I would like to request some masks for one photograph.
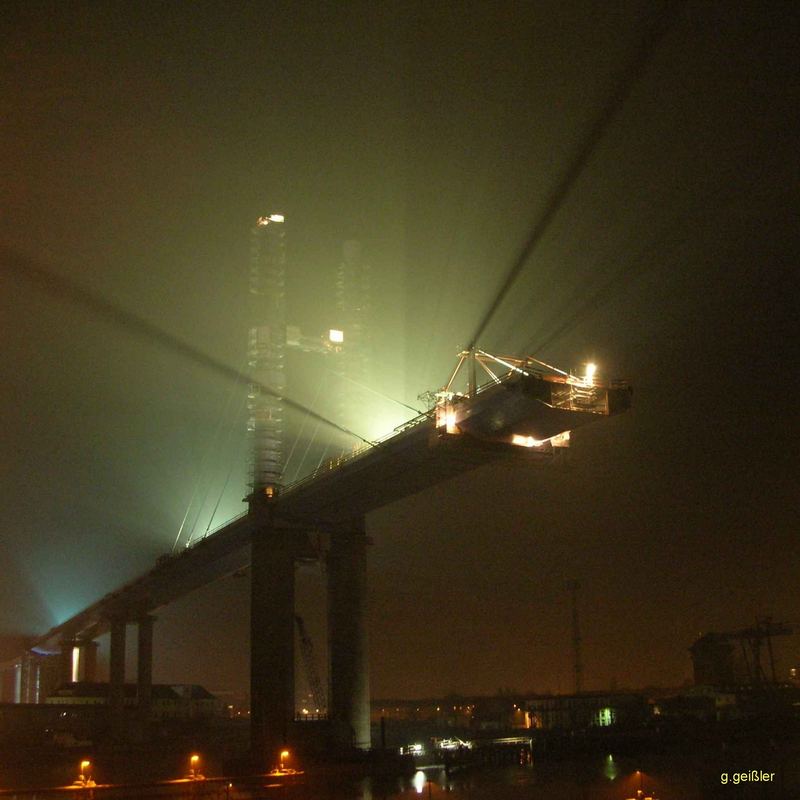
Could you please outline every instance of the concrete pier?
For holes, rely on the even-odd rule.
[[[34,703],[38,702],[37,686],[38,682],[38,665],[30,652],[26,652],[20,660],[15,690],[15,702],[22,703]]]
[[[82,681],[91,682],[97,681],[97,653],[99,646],[96,641],[88,640],[78,640],[75,644],[78,648],[78,680]]]
[[[363,517],[344,530],[332,531],[330,551],[328,557],[328,594],[330,677],[329,713],[342,738],[340,744],[368,750],[370,742],[369,669],[366,618],[366,539],[365,526]]]
[[[13,702],[17,704],[26,702],[23,698],[23,671],[24,665],[22,660],[14,667],[14,677]]]
[[[126,627],[127,623],[124,618],[116,617],[111,619],[110,624],[109,686],[109,704],[112,736],[116,739],[122,738],[124,731],[125,670]]]
[[[80,676],[74,675],[73,667],[74,649],[78,643],[73,639],[64,639],[59,642],[58,683],[61,684],[69,683],[74,680],[78,680]]]
[[[139,716],[142,721],[147,721],[150,715],[152,696],[153,629],[155,617],[148,615],[143,615],[137,619],[137,699]]]
[[[290,729],[294,714],[294,546],[292,532],[267,523],[253,535],[251,561],[251,753],[255,763],[270,769],[278,763],[280,751],[289,744]]]

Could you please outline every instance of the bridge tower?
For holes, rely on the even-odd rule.
[[[368,360],[367,336],[368,274],[358,242],[346,242],[336,280],[335,299],[338,326],[317,342],[293,329],[293,337],[287,337],[285,219],[280,213],[259,218],[251,233],[250,272],[250,320],[248,362],[252,379],[248,394],[249,426],[252,448],[250,512],[257,520],[251,550],[251,750],[255,761],[271,766],[280,751],[291,743],[295,694],[294,677],[295,563],[309,557],[309,525],[297,526],[275,516],[274,509],[284,481],[284,397],[286,390],[286,347],[298,345],[302,351],[336,354],[338,382],[336,414],[341,425],[350,427],[353,410],[363,408],[359,387],[364,385]],[[328,561],[328,611],[330,659],[330,687],[329,710],[336,739],[343,745],[369,748],[369,696],[365,612],[366,576],[366,538],[363,518],[331,531],[321,523],[315,527],[330,534]]]
[[[282,397],[286,388],[286,257],[284,216],[277,214],[259,218],[251,231],[250,270],[249,276],[250,322],[248,345],[248,364],[252,378],[248,394],[248,427],[252,444],[252,461],[251,484],[253,495],[277,493],[283,478],[284,461],[283,438],[283,408]]]
[[[251,558],[251,750],[255,758],[270,767],[277,754],[288,742],[290,724],[293,717],[294,679],[294,545],[290,531],[276,527],[268,501],[280,492],[285,462],[283,435],[283,396],[286,386],[286,266],[285,221],[283,215],[273,214],[258,219],[251,231],[250,247],[248,364],[252,380],[248,392],[248,430],[251,441],[251,493],[249,497],[250,513],[259,517],[259,525],[253,535]]]

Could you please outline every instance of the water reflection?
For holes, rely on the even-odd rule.
[[[609,754],[606,759],[603,770],[603,773],[608,780],[612,781],[616,779],[620,773],[612,754]]]
[[[639,774],[636,760],[607,754],[580,760],[561,760],[535,763],[531,765],[473,769],[448,775],[444,770],[420,770],[406,778],[376,778],[347,781],[317,787],[312,781],[302,787],[298,786],[299,793],[284,796],[288,800],[429,800],[486,800],[618,800],[636,796],[636,790],[642,787],[662,799],[698,800],[703,796],[699,790],[695,775],[689,775],[675,763],[664,764],[650,772]],[[284,800],[275,793],[274,800]]]

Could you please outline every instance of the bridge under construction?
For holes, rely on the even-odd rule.
[[[329,717],[341,730],[341,741],[363,749],[370,745],[368,658],[364,610],[366,593],[366,513],[472,469],[505,458],[525,462],[548,461],[569,443],[569,430],[627,410],[632,392],[626,383],[605,384],[594,377],[561,374],[535,360],[498,358],[482,351],[460,355],[461,367],[485,366],[493,372],[491,380],[459,394],[450,382],[439,394],[436,406],[374,445],[324,465],[316,473],[282,491],[270,485],[250,500],[249,511],[174,557],[162,559],[153,569],[36,639],[31,645],[59,644],[64,658],[63,679],[93,679],[93,640],[105,632],[111,632],[110,672],[112,716],[117,702],[121,714],[124,673],[125,629],[130,622],[138,626],[138,680],[141,711],[145,712],[151,679],[153,612],[196,588],[250,566],[252,575],[251,712],[255,749],[265,753],[290,741],[294,707],[294,574],[296,562],[319,556],[315,541],[320,533],[327,536],[330,672]]]
[[[284,409],[293,407],[349,436],[352,430],[288,399],[285,352],[292,348],[334,356],[338,372],[351,385],[363,385],[368,372],[369,338],[364,309],[368,307],[368,270],[355,243],[346,244],[335,290],[339,328],[314,338],[286,322],[284,216],[275,214],[259,218],[251,233],[248,425],[251,436],[252,470],[247,512],[177,553],[159,558],[154,568],[28,643],[30,648],[57,648],[61,682],[96,680],[96,638],[110,633],[109,700],[112,733],[124,737],[126,627],[137,627],[137,713],[147,721],[152,703],[153,612],[199,587],[251,567],[251,747],[254,758],[267,763],[292,740],[295,711],[295,570],[298,562],[325,560],[327,577],[329,665],[328,719],[334,738],[341,746],[362,749],[370,747],[368,650],[365,611],[367,586],[367,513],[498,459],[545,463],[569,445],[571,430],[629,409],[632,391],[628,383],[601,381],[592,363],[573,374],[531,357],[497,356],[472,344],[458,355],[458,363],[442,389],[429,395],[431,407],[377,442],[361,438],[362,445],[324,463],[298,481],[285,483]],[[18,697],[30,699],[38,678],[31,660],[18,676]],[[355,398],[341,395],[338,406],[358,405]]]

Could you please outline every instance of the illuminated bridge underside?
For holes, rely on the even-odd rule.
[[[473,398],[461,398],[455,405],[457,430],[452,435],[437,427],[434,414],[419,418],[382,443],[294,485],[267,503],[272,512],[273,525],[297,530],[299,542],[308,531],[335,531],[371,511],[478,467],[499,460],[522,459],[526,461],[547,460],[553,448],[519,447],[509,444],[515,432],[538,440],[624,410],[629,406],[628,389],[604,391],[602,408],[589,411],[561,409],[548,404],[562,388],[544,385],[549,382],[526,376],[489,387]],[[109,621],[116,616],[131,620],[165,605],[202,586],[247,567],[250,563],[250,542],[253,531],[265,524],[259,514],[248,514],[231,521],[226,526],[179,555],[162,560],[152,570],[33,641],[34,646],[65,638],[93,638],[109,630]]]
[[[429,418],[364,454],[287,491],[276,504],[278,517],[289,522],[302,522],[312,526],[333,527],[478,467],[500,459],[522,458],[526,460],[546,459],[548,454],[524,451],[494,442],[478,442],[465,436],[438,438],[433,421]]]

